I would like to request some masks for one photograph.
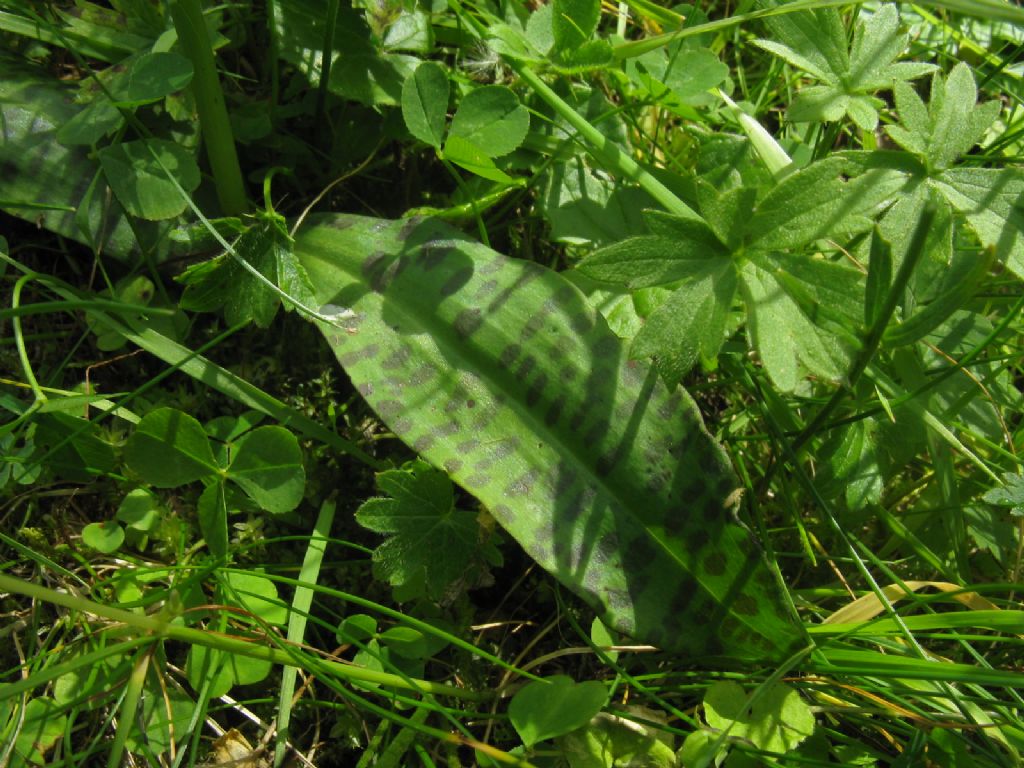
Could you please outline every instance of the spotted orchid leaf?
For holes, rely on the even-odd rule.
[[[297,234],[294,249],[316,288],[321,313],[335,318],[319,326],[354,384],[387,425],[411,447],[474,495],[539,564],[591,604],[611,627],[668,650],[752,660],[781,658],[803,639],[801,631],[788,616],[772,576],[749,532],[732,520],[727,506],[738,484],[723,449],[707,432],[691,398],[680,388],[668,390],[649,363],[627,359],[626,348],[568,280],[533,263],[509,259],[441,223],[429,220],[387,221],[340,215],[322,218]]]

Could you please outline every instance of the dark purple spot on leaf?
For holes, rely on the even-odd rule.
[[[388,253],[381,251],[377,251],[368,256],[361,265],[362,274],[368,278],[378,273],[384,269],[384,263],[388,258]]]
[[[509,496],[522,496],[529,495],[532,491],[533,487],[536,482],[539,475],[538,470],[531,468],[518,478],[507,486],[504,493]]]
[[[450,245],[434,245],[430,244],[425,246],[421,249],[420,258],[424,270],[431,271],[444,263],[448,255],[457,249]]]
[[[536,312],[529,318],[521,330],[520,337],[520,341],[527,341],[537,333],[543,326],[550,311],[546,309]]]
[[[461,442],[456,445],[456,452],[464,456],[474,453],[480,446],[480,441],[474,437]]]
[[[717,551],[712,551],[705,556],[701,563],[701,567],[708,575],[715,576],[721,576],[726,572],[727,562],[725,555],[721,552]]]
[[[392,283],[409,265],[409,260],[402,258],[393,260],[384,270],[375,273],[370,277],[371,286],[376,293],[383,293]],[[391,326],[395,331],[399,330],[398,326]]]
[[[521,353],[521,347],[517,344],[510,344],[503,349],[498,360],[504,368],[511,368],[512,364],[516,361]]]
[[[438,438],[435,434],[429,433],[427,434],[415,439],[412,444],[413,449],[418,453],[424,453],[432,447],[437,441]]]
[[[565,402],[564,396],[559,395],[549,406],[545,415],[545,424],[550,427],[555,425],[561,417]]]
[[[669,615],[678,616],[685,615],[698,593],[693,584],[686,584],[680,586],[675,592],[668,606]]]
[[[440,294],[445,297],[451,296],[464,286],[472,277],[473,273],[472,267],[467,266],[458,270],[451,275],[439,289]]]
[[[355,349],[338,356],[338,360],[343,367],[347,367],[355,364],[364,359],[374,359],[379,353],[381,348],[376,344],[370,344],[360,349]]]
[[[742,623],[732,615],[724,617],[720,626],[720,631],[723,637],[728,638],[733,638],[740,634],[744,628]]]
[[[677,412],[681,403],[681,398],[677,392],[669,396],[667,400],[659,404],[657,411],[659,416],[665,420],[671,419]]]
[[[570,323],[573,330],[576,334],[581,335],[589,333],[594,326],[595,322],[594,317],[585,311],[581,310],[570,314]]]
[[[481,302],[487,297],[493,294],[499,289],[500,285],[496,279],[488,279],[479,286],[475,292],[473,297],[475,302]],[[481,268],[478,272],[484,272]]]
[[[404,366],[409,360],[411,356],[411,352],[409,348],[405,347],[399,347],[392,352],[381,364],[382,368],[386,370],[390,370]]]
[[[483,317],[479,308],[465,308],[459,312],[454,321],[454,329],[461,339],[465,340],[475,332],[481,325],[483,321]]]
[[[532,355],[527,355],[518,365],[515,375],[518,380],[525,380],[536,365],[536,360]]]
[[[547,384],[547,376],[542,372],[533,378],[528,388],[526,395],[526,400],[528,407],[532,408],[541,400],[544,390]]]
[[[595,423],[588,428],[584,436],[584,441],[589,445],[595,445],[604,440],[608,433],[610,428],[610,421],[606,418],[602,417]]]
[[[399,231],[399,239],[403,241],[407,240],[418,227],[420,226],[425,217],[415,216],[407,219],[402,225]]]
[[[581,403],[579,407],[570,418],[569,426],[574,431],[579,431],[586,419],[587,413],[586,405]]]
[[[664,526],[666,533],[673,537],[679,537],[683,531],[687,526],[687,520],[686,515],[680,510],[676,509],[666,512],[664,522]]]
[[[619,446],[601,456],[598,460],[595,467],[597,472],[601,475],[608,475],[615,467],[619,460],[621,444]]]
[[[645,536],[636,536],[629,544],[625,551],[624,559],[624,563],[629,566],[631,570],[641,571],[653,561],[657,554],[657,547]]]
[[[403,404],[396,400],[384,400],[374,405],[375,409],[383,419],[388,420],[396,416],[404,410]]]
[[[746,616],[756,616],[758,612],[758,603],[753,597],[747,594],[743,594],[736,598],[732,605],[732,609],[738,614]]]
[[[617,354],[620,344],[616,337],[609,335],[604,335],[593,344],[593,348],[596,358],[603,360],[609,360],[613,361],[617,360]]]

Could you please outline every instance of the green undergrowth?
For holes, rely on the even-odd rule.
[[[668,6],[647,2],[281,1],[220,5],[192,0],[28,3],[0,0],[0,683],[0,766],[521,766],[623,768],[772,765],[1019,766],[1024,745],[1022,378],[1024,195],[1021,68],[1024,10],[1000,0],[847,3],[761,0]]]

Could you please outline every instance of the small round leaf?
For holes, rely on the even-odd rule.
[[[178,185],[187,193],[198,187],[200,180],[199,169],[192,153],[173,142],[154,139],[121,143],[103,148],[97,154],[108,183],[127,213],[149,220],[162,220],[176,217],[187,208],[187,200],[179,190]],[[167,175],[176,180],[177,186]]]
[[[82,539],[86,545],[104,554],[110,554],[116,551],[123,544],[125,536],[124,531],[116,521],[107,521],[100,523],[90,523],[83,528]]]
[[[338,640],[343,643],[364,643],[376,635],[377,629],[377,622],[373,617],[366,614],[355,614],[344,619],[339,627],[337,634]]]
[[[405,81],[402,90],[402,114],[409,132],[418,139],[437,148],[441,147],[444,131],[449,94],[449,85],[446,70],[435,62],[426,61],[421,63]]]
[[[508,712],[512,723],[525,745],[529,747],[541,741],[566,734],[588,723],[602,708],[607,698],[607,692],[603,684],[597,681],[588,681],[577,683],[567,676],[558,675],[528,684],[515,695],[509,705]]]
[[[465,96],[454,115],[450,132],[450,137],[458,137],[480,148],[491,158],[500,157],[513,151],[522,143],[529,128],[529,113],[520,103],[514,92],[503,86],[492,85],[477,88]]]
[[[144,416],[125,446],[125,460],[127,465],[149,483],[157,487],[169,488],[185,484],[218,472],[208,439],[199,422],[184,412],[171,408],[160,408]]]
[[[240,486],[263,509],[273,513],[282,513],[292,511],[302,500],[305,482],[301,451],[295,436],[286,429],[276,426],[264,426],[251,431],[239,439],[235,446],[233,459],[228,469],[228,477]]]

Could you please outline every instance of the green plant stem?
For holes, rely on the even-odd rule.
[[[123,624],[136,631],[149,633],[158,639],[168,639],[206,647],[226,653],[249,657],[287,666],[293,666],[297,663],[294,654],[286,650],[259,644],[238,638],[213,633],[172,623],[170,616],[141,614],[89,600],[80,596],[63,593],[4,574],[0,574],[0,592],[11,592]],[[404,678],[400,676],[334,661],[317,659],[315,664],[333,676],[351,682],[367,682],[410,691],[448,696],[473,701],[480,701],[489,697],[490,693],[473,691],[435,682]],[[0,687],[0,700],[19,694],[24,689],[30,689],[39,684],[37,678],[30,678]]]
[[[321,128],[327,128],[326,109],[326,103],[331,72],[334,46],[334,38],[339,6],[338,0],[327,0],[326,17],[324,27],[324,38],[322,46],[321,68],[320,79],[317,91],[317,97],[315,115],[315,120]],[[330,138],[330,131],[324,131],[329,142]],[[326,148],[330,143],[324,145]]]
[[[8,309],[0,310],[0,321],[11,318],[78,310],[101,310],[118,314],[140,314],[166,316],[170,317],[175,314],[175,310],[170,308],[156,308],[103,299],[84,299],[80,300],[69,300],[38,302],[25,305],[13,306]]]
[[[851,368],[844,386],[837,388],[829,400],[794,440],[790,449],[794,457],[798,457],[801,449],[813,436],[817,434],[849,392],[854,391],[857,383],[879,349],[885,331],[905,290],[911,276],[924,251],[924,245],[936,213],[934,204],[930,201],[925,207],[915,229],[908,249],[900,265],[898,272]]]
[[[32,273],[28,273],[21,276],[15,283],[12,294],[12,310],[15,312],[12,323],[15,342],[25,378],[33,392],[36,403],[44,403],[47,399],[34,374],[24,341],[20,317],[17,313],[20,308],[20,296],[25,285],[37,276]]]
[[[194,66],[192,86],[209,161],[222,211],[225,216],[236,216],[248,211],[248,202],[223,93],[220,84],[213,51],[203,16],[200,0],[172,0],[170,9],[181,48]]]
[[[133,666],[120,708],[121,716],[118,722],[115,736],[108,757],[107,768],[117,768],[121,765],[125,747],[128,737],[136,726],[136,716],[147,673],[149,668],[150,654],[150,648],[145,648],[140,650]]]
[[[317,582],[325,553],[336,508],[335,500],[328,500],[322,504],[300,569],[299,580],[310,585]],[[287,665],[282,673],[277,716],[277,735],[274,756],[274,767],[283,766],[289,735],[289,728],[297,669]],[[296,587],[288,622],[287,638],[290,643],[301,644],[304,640],[305,630],[314,592],[311,587]]]
[[[560,97],[527,64],[510,57],[504,60],[528,86],[562,118],[574,128],[584,140],[593,156],[609,171],[640,186],[669,212],[683,217],[700,219],[699,214],[654,176],[597,129]],[[449,0],[449,5],[459,18],[473,28],[478,37],[485,38],[488,31],[484,26],[459,6],[458,0]]]
[[[562,99],[535,73],[526,64],[510,59],[506,62],[555,112],[580,133],[596,159],[610,171],[621,177],[634,182],[672,214],[689,218],[700,218],[698,213],[682,200],[651,173],[634,160],[606,136],[599,131]]]
[[[663,47],[674,41],[715,32],[744,24],[754,20],[802,11],[830,8],[841,8],[860,4],[864,0],[795,0],[790,2],[745,13],[733,14],[724,18],[687,27],[659,35],[621,43],[614,47],[614,56],[619,59],[633,58]],[[920,5],[942,7],[970,16],[992,20],[1000,20],[1018,24],[1024,23],[1024,10],[1002,0],[931,0]],[[633,5],[640,5],[634,0]]]

